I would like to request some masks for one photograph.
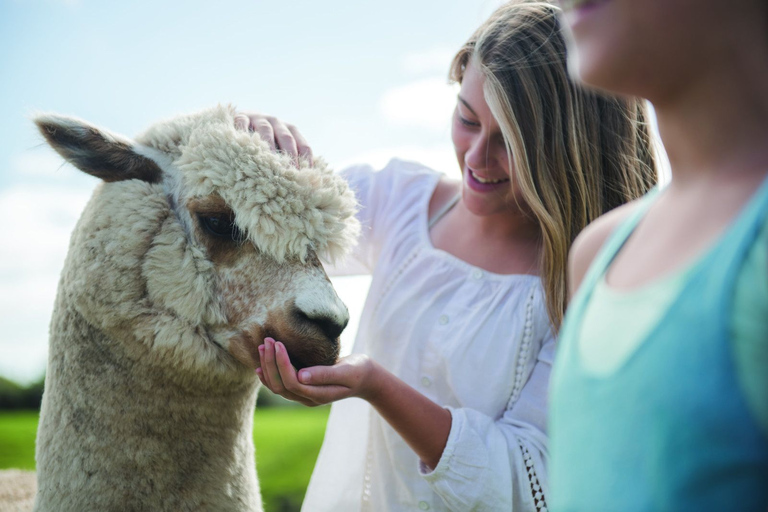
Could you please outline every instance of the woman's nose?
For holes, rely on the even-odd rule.
[[[483,136],[478,136],[473,139],[465,155],[465,163],[471,168],[477,170],[482,170],[489,167],[489,160],[491,157],[487,138]]]

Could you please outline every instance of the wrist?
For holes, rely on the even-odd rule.
[[[365,381],[362,387],[359,397],[367,401],[373,405],[376,405],[382,395],[387,383],[387,377],[391,375],[387,370],[370,358],[368,361],[369,369],[366,375]]]

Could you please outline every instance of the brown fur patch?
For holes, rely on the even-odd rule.
[[[257,326],[247,333],[240,333],[231,339],[229,345],[229,350],[233,357],[246,366],[258,369],[261,365],[258,349],[259,345],[263,344],[264,334],[264,330],[259,326]]]
[[[219,266],[225,267],[234,265],[238,258],[242,255],[255,252],[255,248],[249,241],[239,242],[234,240],[218,237],[208,232],[201,224],[200,217],[205,215],[229,217],[234,222],[235,215],[233,211],[220,196],[213,195],[202,198],[193,198],[187,201],[186,206],[195,224],[195,233],[197,237],[205,246],[211,260]]]
[[[187,208],[192,212],[199,213],[222,213],[227,212],[231,214],[232,210],[220,196],[214,195],[204,197],[198,197],[189,199],[186,204]]]
[[[162,172],[155,162],[134,152],[130,144],[121,141],[108,138],[100,131],[94,127],[79,128],[47,122],[37,121],[38,128],[51,146],[63,157],[81,170],[106,182],[114,182],[132,179],[137,179],[151,183],[158,183],[162,181]]]

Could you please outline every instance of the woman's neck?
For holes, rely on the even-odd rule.
[[[484,216],[479,216],[467,210],[463,202],[459,201],[432,230],[431,235],[434,246],[449,253],[473,265],[498,274],[538,274],[541,251],[541,235],[538,225],[532,215],[528,216],[521,212],[515,214],[507,213]]]
[[[663,99],[653,101],[657,116],[660,134],[670,160],[674,181],[681,185],[739,172],[750,173],[765,173],[768,168],[768,40],[765,44],[755,45],[747,51],[735,42],[730,50],[725,49],[713,58],[711,65],[700,73],[684,87]]]

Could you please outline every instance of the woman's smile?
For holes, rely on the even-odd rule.
[[[505,187],[509,187],[510,177],[498,178],[483,177],[469,168],[466,168],[466,173],[467,179],[465,180],[467,185],[474,190],[480,192],[484,192],[497,191],[501,186]]]

